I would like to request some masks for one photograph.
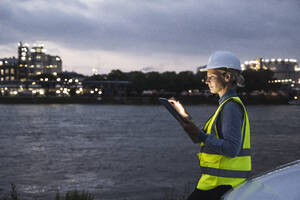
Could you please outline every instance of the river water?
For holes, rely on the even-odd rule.
[[[181,195],[191,191],[199,178],[199,167],[196,155],[199,149],[198,145],[194,145],[175,120],[162,106],[130,106],[108,105],[0,105],[1,114],[0,147],[0,197],[10,190],[10,183],[15,183],[21,199],[55,199],[56,191],[64,192],[76,189],[88,191],[94,195],[95,199],[121,200],[126,199],[130,200],[139,199],[149,200],[166,199],[172,196]],[[300,158],[300,111],[300,106],[277,105],[275,106],[247,106],[251,127],[252,152],[253,160],[253,175],[283,164]],[[212,105],[187,106],[188,111],[192,116],[201,126],[217,107]]]

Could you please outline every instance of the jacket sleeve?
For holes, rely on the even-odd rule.
[[[229,157],[233,157],[237,156],[241,148],[241,138],[242,130],[243,116],[244,112],[239,104],[233,101],[231,101],[225,104],[223,109],[218,118],[217,125],[218,131],[220,138],[217,138],[213,135],[207,135],[204,142],[207,147],[215,152]]]

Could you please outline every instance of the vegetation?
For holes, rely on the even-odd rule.
[[[196,74],[190,71],[185,71],[177,73],[172,71],[163,72],[163,73],[156,72],[152,72],[144,73],[140,71],[134,71],[126,73],[119,70],[112,70],[109,74],[105,75],[95,75],[87,78],[86,80],[98,80],[121,81],[130,81],[131,83],[130,91],[135,94],[141,95],[143,91],[149,90],[164,91],[173,92],[177,94],[185,90],[196,89],[202,89],[207,87],[203,83],[205,79],[206,73],[200,72]]]
[[[56,193],[56,199],[54,200],[92,200],[94,199],[93,194],[92,196],[89,192],[85,191],[81,191],[75,190],[74,191],[70,191],[65,194],[65,197],[61,197],[59,192]]]
[[[84,191],[72,190],[74,191],[69,191],[64,195],[66,196],[61,196],[60,192],[58,191],[56,194],[55,200],[94,200],[94,199],[93,195],[88,192],[83,190]],[[0,200],[21,200],[17,192],[16,186],[15,184],[11,184],[11,190],[9,194],[2,197],[0,197]]]
[[[86,80],[95,80],[126,81],[131,81],[131,92],[136,94],[141,95],[143,91],[149,90],[164,91],[172,92],[177,95],[184,91],[192,90],[196,89],[200,91],[206,90],[208,89],[205,83],[206,77],[206,72],[200,72],[194,73],[191,71],[184,71],[177,73],[173,71],[169,71],[161,73],[157,72],[150,72],[144,73],[140,71],[124,72],[120,70],[113,70],[108,74],[91,76],[86,78]],[[280,83],[275,84],[271,84],[267,81],[273,80],[274,73],[269,70],[260,71],[248,70],[243,71],[243,75],[245,78],[245,87],[239,90],[239,92],[243,92],[249,94],[254,91],[278,91],[281,87]]]
[[[72,190],[74,191],[69,191],[64,195],[66,196],[61,196],[61,193],[58,191],[56,194],[55,200],[94,200],[94,196],[87,191],[82,190],[84,191]],[[183,200],[187,198],[191,191],[191,183],[190,183],[185,186],[184,191],[183,193],[180,193],[174,189],[168,190],[165,191],[162,200]],[[9,194],[3,197],[0,197],[0,200],[21,200],[21,199],[18,194],[15,184],[11,184],[11,190]],[[1,190],[0,188],[0,192],[4,192]]]
[[[145,72],[139,71],[123,72],[117,69],[107,74],[97,74],[90,76],[86,76],[73,72],[66,72],[60,73],[56,76],[49,74],[42,74],[31,78],[37,82],[35,83],[30,81],[23,85],[24,91],[19,92],[14,89],[6,88],[2,88],[0,95],[4,97],[19,96],[22,98],[15,98],[16,103],[21,102],[37,103],[37,98],[25,98],[26,96],[49,97],[46,102],[42,98],[41,103],[52,102],[51,97],[76,97],[75,102],[85,102],[87,98],[94,97],[101,98],[102,103],[142,104],[147,103],[157,103],[157,96],[166,97],[174,97],[187,103],[211,102],[216,98],[209,93],[208,87],[205,83],[206,77],[206,72],[199,72],[195,73],[191,71],[184,71],[180,72],[168,71],[160,73],[158,72]],[[297,97],[298,92],[293,88],[294,84],[280,81],[274,81],[274,74],[271,70],[255,71],[250,69],[242,72],[245,78],[245,87],[237,89],[240,96],[249,102],[256,103],[268,102],[273,103],[287,103],[289,99]],[[1,101],[4,102],[12,103],[11,98],[2,98]],[[99,81],[116,81],[112,82],[97,82]],[[38,86],[45,90],[37,90]],[[148,96],[145,98],[140,98],[143,96]],[[57,102],[57,99],[52,100]]]
[[[19,200],[18,195],[16,188],[16,185],[12,183],[11,186],[11,190],[9,195],[3,196],[5,197],[0,198],[0,200]]]
[[[243,70],[243,75],[245,78],[245,87],[240,90],[243,91],[249,94],[254,91],[256,90],[261,91],[261,90],[266,91],[277,91],[280,89],[281,85],[280,83],[272,84],[268,83],[268,81],[273,80],[273,76],[274,74],[273,72],[269,70],[259,71],[249,70],[245,70],[244,72]]]

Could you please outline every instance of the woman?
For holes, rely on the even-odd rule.
[[[207,199],[211,200],[218,199],[227,191],[245,181],[251,170],[250,141],[250,131],[249,122],[246,110],[241,100],[237,97],[236,88],[243,85],[244,79],[240,73],[242,70],[240,65],[240,61],[235,55],[230,52],[221,51],[217,51],[210,57],[207,67],[206,65],[207,75],[206,84],[209,86],[210,92],[219,96],[219,106],[215,113],[210,117],[201,130],[192,122],[188,120],[181,121],[181,125],[187,133],[197,137],[201,143],[199,156],[201,171],[201,176],[197,186],[193,192],[188,198],[188,200],[198,200]]]

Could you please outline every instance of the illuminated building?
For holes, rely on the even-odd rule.
[[[46,49],[43,48],[43,45],[34,45],[32,49],[29,49],[29,44],[22,44],[21,41],[18,45],[18,58],[6,58],[0,59],[0,81],[19,81],[23,82],[31,79],[35,76],[43,74],[51,74],[55,76],[62,71],[62,61],[60,57],[46,54],[45,55]]]
[[[14,58],[6,58],[0,59],[0,80],[3,81],[15,81],[16,79],[18,67],[18,59]]]
[[[62,61],[60,57],[46,54],[46,50],[43,44],[34,44],[31,49],[28,44],[20,42],[18,45],[18,57],[6,58],[0,59],[0,96],[92,96],[101,99],[102,96],[109,97],[118,96],[116,97],[126,96],[128,88],[131,83],[127,81],[86,81],[82,81],[87,77],[73,72],[66,72],[62,73]],[[46,76],[51,73],[54,76]]]
[[[51,74],[55,76],[62,71],[62,59],[58,56],[54,56],[46,54],[46,50],[42,44],[35,45],[30,49],[28,44],[20,42],[18,45],[18,58],[6,58],[0,59],[0,81],[19,81],[23,82],[31,79],[35,76],[43,74]]]
[[[18,46],[18,50],[19,54],[18,53],[19,63],[19,70],[20,68],[19,79],[20,81],[24,81],[31,78],[31,77],[43,74],[50,74],[57,75],[57,73],[61,73],[62,71],[62,61],[60,57],[58,56],[54,56],[46,54],[46,49],[45,49],[43,44],[34,44],[30,51],[29,50],[29,46],[25,43],[24,45],[20,42]]]
[[[257,71],[269,70],[273,72],[274,73],[273,80],[269,80],[269,83],[275,83],[290,84],[293,88],[295,84],[300,84],[300,69],[298,63],[296,59],[280,59],[282,58],[274,59],[275,58],[269,59],[260,58],[255,60],[249,61],[245,61],[242,65],[243,70],[250,69]]]

